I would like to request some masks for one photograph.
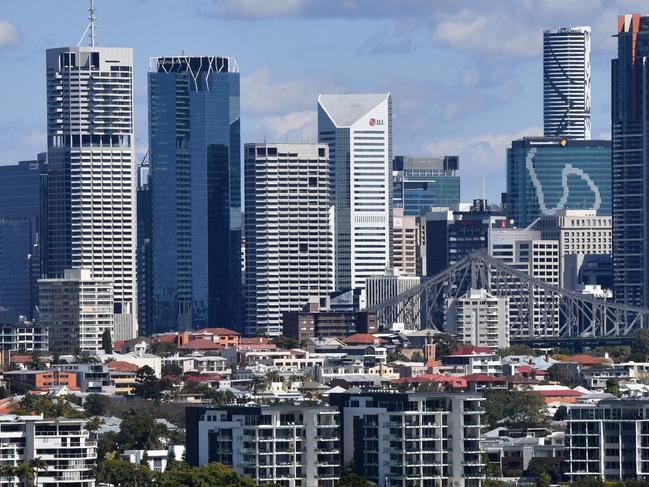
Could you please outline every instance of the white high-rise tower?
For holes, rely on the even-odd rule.
[[[47,78],[48,212],[46,259],[45,266],[48,277],[61,277],[66,269],[81,267],[90,269],[95,277],[112,279],[114,291],[114,340],[127,339],[137,336],[136,246],[136,204],[132,76],[133,54],[131,48],[103,48],[91,46],[48,49],[46,56]]]
[[[392,222],[391,199],[392,165],[391,98],[389,93],[378,94],[342,94],[320,95],[318,101],[318,122],[319,142],[328,144],[332,168],[332,188],[335,211],[335,281],[337,289],[364,288],[367,277],[383,273],[391,266],[391,240]]]
[[[591,138],[591,120],[590,116],[591,100],[591,85],[590,46],[591,28],[586,26],[551,29],[544,31],[543,39],[544,137],[567,137],[587,140]]]

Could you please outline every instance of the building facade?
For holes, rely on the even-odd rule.
[[[334,94],[318,96],[318,141],[329,145],[329,153],[332,165],[331,184],[335,214],[335,288],[341,290],[364,287],[366,278],[391,268],[392,197],[392,114],[390,94]]]
[[[4,324],[0,324],[0,350],[4,350],[12,352],[44,352],[48,351],[49,344],[48,337],[48,329],[41,323],[21,319],[16,323]]]
[[[39,292],[40,310],[39,323],[48,329],[49,351],[57,353],[72,353],[79,352],[97,353],[102,351],[102,336],[106,330],[114,337],[113,284],[110,279],[96,277],[91,269],[66,269],[62,278],[39,279]]]
[[[582,267],[587,256],[610,256],[612,252],[611,216],[598,216],[594,210],[561,210],[554,216],[543,217],[535,222],[531,227],[541,232],[541,238],[547,240],[555,240],[559,241],[560,267],[560,285],[567,289],[576,290],[581,280]]]
[[[459,156],[427,157],[395,156],[393,163],[393,204],[395,208],[403,208],[403,215],[414,216],[419,216],[421,211],[433,207],[456,207],[460,202],[460,178],[457,174],[459,167]]]
[[[586,477],[594,477],[609,481],[617,481],[629,479],[649,480],[649,400],[603,400],[593,404],[574,404],[569,406],[565,439],[565,462],[567,467],[565,473],[569,480],[573,482]]]
[[[66,269],[82,267],[91,269],[96,278],[112,279],[114,286],[115,339],[129,339],[137,336],[136,241],[136,204],[132,74],[133,54],[130,48],[69,47],[47,50],[47,142],[48,146],[47,253],[47,277],[61,277]]]
[[[596,211],[598,215],[610,216],[612,207],[611,170],[611,142],[603,140],[577,140],[558,138],[525,137],[512,142],[511,147],[507,149],[507,216],[515,221],[517,226],[526,227],[538,217],[555,215],[558,211],[574,209]]]
[[[0,166],[0,307],[6,317],[8,313],[16,323],[20,315],[32,319],[33,308],[37,305],[37,280],[41,272],[41,264],[44,222],[42,217],[43,199],[43,179],[47,177],[47,166],[45,162],[45,154],[39,154],[38,160],[22,161],[14,165]]]
[[[298,311],[311,300],[326,296],[334,289],[334,264],[333,211],[331,204],[329,147],[325,144],[246,144],[244,165],[246,201],[245,221],[246,247],[246,330],[249,335],[260,333],[270,336],[277,336],[282,334],[282,312]]]
[[[152,201],[149,180],[149,166],[148,163],[138,166],[137,196],[137,232],[136,269],[138,296],[138,316],[140,335],[150,336],[154,332],[152,306],[152,290],[153,280],[152,257]]]
[[[340,447],[339,412],[335,407],[321,406],[226,406],[213,408],[187,407],[187,439],[186,460],[192,466],[198,466],[215,461],[230,467],[241,474],[255,479],[258,483],[282,485],[288,487],[334,487],[340,479]]]
[[[45,419],[41,416],[20,416],[12,415],[0,415],[0,434],[2,438],[3,465],[16,466],[20,464],[28,464],[31,460],[40,459],[47,463],[47,469],[36,469],[34,476],[30,483],[36,487],[61,487],[65,486],[92,487],[96,485],[94,472],[97,460],[97,445],[90,437],[90,432],[85,428],[87,420],[75,419]],[[2,486],[16,487],[24,484],[24,479],[3,477]]]
[[[455,300],[448,300],[446,322],[448,331],[457,335],[459,342],[479,347],[490,347],[501,349],[509,347],[509,314],[508,297],[497,297],[490,294],[484,289],[470,289],[467,293]]]
[[[172,56],[151,58],[149,77],[149,137],[152,202],[153,318],[156,332],[207,326],[227,326],[237,328],[242,327],[241,240],[241,184],[239,68],[236,59],[225,57]]]
[[[591,41],[591,29],[587,26],[577,26],[545,30],[543,36],[543,98],[544,120],[544,137],[563,137],[589,140],[591,136],[591,68],[590,61]]]
[[[617,58],[612,60],[612,171],[613,193],[613,247],[614,297],[618,303],[645,307],[649,306],[649,214],[647,210],[649,190],[647,184],[646,169],[649,165],[649,151],[646,140],[649,121],[649,114],[645,108],[648,96],[645,85],[649,77],[649,64],[647,60],[649,53],[649,16],[622,15],[618,19],[617,41],[618,51]]]
[[[420,228],[417,221],[417,217],[413,216],[405,216],[403,208],[398,208],[394,207],[393,212],[392,260],[394,270],[401,275],[414,276],[421,275],[421,264],[420,249],[421,247],[419,233]]]
[[[480,486],[482,478],[482,464],[480,447],[481,407],[482,397],[474,394],[432,393],[405,393],[383,391],[375,392],[332,394],[329,402],[338,408],[340,414],[342,462],[345,466],[351,464],[354,471],[380,487],[403,485],[422,487],[429,486]]]

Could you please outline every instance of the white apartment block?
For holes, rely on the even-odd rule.
[[[61,277],[65,269],[80,267],[90,268],[97,278],[111,279],[114,283],[115,341],[137,337],[136,242],[136,193],[133,109],[133,54],[130,48],[81,47],[47,49],[46,59],[47,75],[48,212],[47,277]]]
[[[194,467],[216,461],[230,467],[239,473],[252,478],[261,484],[281,485],[285,487],[335,487],[340,477],[340,452],[339,413],[336,408],[327,406],[227,406],[223,407],[203,408],[193,407],[187,408],[187,443],[186,458],[188,463]]]
[[[480,347],[509,348],[509,309],[507,297],[497,297],[490,294],[484,289],[470,289],[467,293],[455,300],[449,299],[447,303],[446,329],[457,335],[458,339],[461,343],[469,344]]]
[[[481,409],[482,397],[474,394],[432,393],[401,393],[395,391],[331,394],[330,403],[337,405],[342,417],[342,464],[351,464],[354,471],[380,487],[400,486],[423,487],[479,487],[482,479],[482,464],[480,447]]]
[[[416,216],[403,216],[403,208],[393,208],[393,243],[392,247],[393,257],[393,267],[400,275],[415,276],[422,275],[419,255],[419,227]]]
[[[565,460],[567,467],[565,474],[571,482],[587,477],[595,477],[608,481],[618,481],[632,479],[645,481],[649,480],[649,400],[603,400],[593,404],[574,404],[568,406],[568,415],[565,439]]]
[[[488,250],[490,255],[504,262],[513,268],[550,285],[559,286],[560,265],[558,240],[542,240],[540,232],[529,229],[499,228],[491,228],[489,234]],[[536,287],[530,304],[527,288],[521,288],[519,279],[509,278],[512,282],[502,283],[503,287],[507,284],[510,290],[507,294],[509,301],[509,309],[510,337],[521,336],[545,337],[559,335],[559,301]]]
[[[392,217],[391,206],[392,158],[391,97],[389,93],[377,94],[338,94],[320,95],[318,99],[318,141],[329,145],[329,152],[332,163],[332,188],[335,211],[335,288],[342,290],[364,287],[366,279],[370,276],[382,273],[391,266],[391,247]]]
[[[43,419],[43,416],[0,415],[0,454],[2,458],[2,464],[16,466],[37,458],[46,461],[48,466],[46,470],[36,470],[31,485],[35,487],[94,487],[96,484],[93,470],[96,464],[97,454],[96,442],[90,439],[90,432],[85,429],[86,421],[79,419]],[[0,477],[0,484],[4,487],[18,487],[25,484],[18,477]]]
[[[102,351],[102,335],[106,329],[113,335],[113,283],[111,279],[96,277],[90,269],[65,269],[63,278],[39,279],[39,306],[40,310],[39,323],[48,329],[49,351],[57,353],[73,353],[77,350],[94,354]]]
[[[13,352],[21,351],[24,352],[41,352],[48,351],[48,331],[46,327],[39,323],[34,322],[21,319],[18,323],[0,325],[0,349]]]
[[[542,217],[532,224],[532,228],[540,231],[543,239],[559,241],[561,287],[573,290],[577,289],[579,281],[579,271],[586,255],[612,255],[612,216],[598,216],[595,210],[562,210],[555,216]],[[570,256],[574,256],[571,260]]]
[[[246,326],[249,336],[260,332],[268,336],[282,335],[282,312],[300,311],[307,302],[328,295],[334,288],[334,255],[333,224],[330,185],[330,164],[327,144],[267,144],[245,144],[245,196],[246,294]]]

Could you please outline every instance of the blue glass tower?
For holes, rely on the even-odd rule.
[[[581,140],[557,138],[526,137],[515,141],[507,151],[507,216],[520,227],[527,226],[537,218],[546,215],[554,215],[557,211],[567,209],[595,209],[599,215],[611,216],[611,142],[603,140]]]
[[[187,329],[209,325],[239,328],[242,324],[240,142],[239,71],[235,58],[175,56],[151,59],[149,78],[150,167],[152,200],[153,330]]]
[[[452,208],[460,204],[460,178],[456,173],[459,168],[459,156],[429,157],[413,157],[395,156],[393,163],[393,207],[404,208],[404,215],[419,216],[421,211],[433,207],[445,207]]]

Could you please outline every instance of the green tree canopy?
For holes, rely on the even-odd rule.
[[[271,343],[275,344],[278,348],[285,349],[293,349],[299,347],[299,342],[295,339],[290,337],[284,336],[279,336],[272,339]]]
[[[86,399],[83,406],[88,416],[103,416],[107,414],[109,410],[111,403],[110,398],[104,395],[98,394],[90,394]]]
[[[517,425],[524,427],[533,427],[542,425],[547,422],[547,418],[544,413],[546,404],[544,398],[540,395],[533,392],[511,390],[496,390],[485,393],[485,410],[486,408],[485,423],[494,428],[500,424]]]
[[[161,438],[167,438],[170,434],[165,426],[157,423],[151,415],[141,410],[131,409],[125,413],[121,423],[120,430],[115,439],[115,443],[118,450],[133,449],[156,449],[161,447]]]

